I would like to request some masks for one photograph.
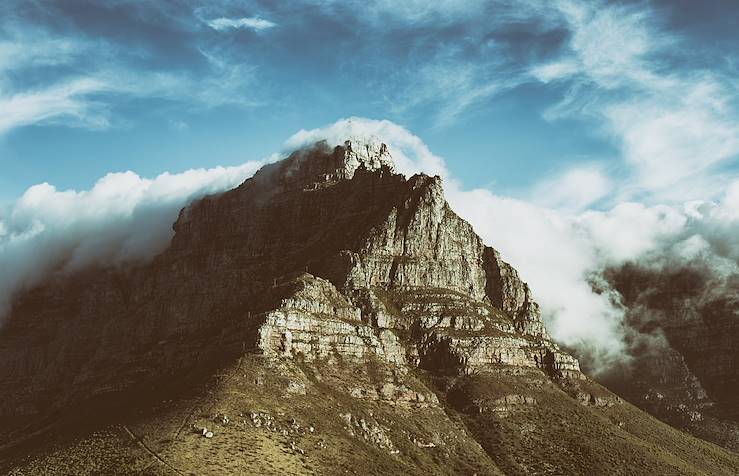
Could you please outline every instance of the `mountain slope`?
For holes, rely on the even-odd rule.
[[[94,270],[41,287],[18,300],[0,338],[0,357],[9,364],[0,371],[3,393],[0,405],[5,442],[3,465],[17,475],[49,472],[174,474],[203,473],[304,474],[632,474],[658,471],[662,474],[735,474],[739,469],[739,457],[670,428],[634,408],[581,374],[578,362],[549,339],[527,285],[445,202],[440,178],[419,175],[407,179],[393,172],[391,159],[384,145],[347,144],[330,149],[324,143],[267,166],[235,190],[197,201],[181,211],[170,248],[147,265],[125,270]]]
[[[735,451],[739,450],[739,397],[736,390],[739,386],[739,295],[739,278],[734,274],[719,276],[703,263],[690,263],[671,269],[630,263],[607,271],[607,278],[620,293],[627,310],[626,324],[630,330],[630,352],[634,357],[633,367],[640,370],[633,373],[628,367],[604,376],[604,381],[612,388],[635,404],[673,425]]]

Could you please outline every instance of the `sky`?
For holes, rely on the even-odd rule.
[[[737,229],[739,194],[739,7],[735,0],[582,1],[578,0],[296,1],[6,0],[0,5],[0,265],[0,311],[8,294],[33,283],[50,270],[111,257],[122,260],[159,250],[171,231],[167,222],[189,199],[238,184],[263,163],[309,140],[368,134],[388,142],[407,172],[422,171],[444,175],[451,204],[532,283],[555,337],[566,343],[589,341],[618,353],[620,311],[608,296],[592,292],[593,273],[607,264],[649,257],[695,259],[699,255],[731,267],[739,254],[730,238]],[[130,235],[131,224],[165,224],[144,238]]]
[[[412,1],[184,1],[163,2],[142,0],[72,1],[6,0],[0,7],[0,203],[9,203],[34,183],[50,182],[61,188],[87,188],[107,172],[131,170],[143,176],[218,165],[234,165],[268,156],[297,130],[316,128],[350,116],[390,120],[411,130],[446,160],[463,183],[523,197],[541,181],[582,163],[631,185],[630,194],[659,192],[660,197],[710,194],[720,175],[737,173],[737,60],[739,21],[735,1],[610,2],[474,0]],[[698,187],[678,182],[698,172],[705,173]],[[665,160],[673,162],[668,173],[661,170]]]

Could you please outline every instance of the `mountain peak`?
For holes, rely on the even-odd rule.
[[[356,170],[363,167],[371,171],[387,167],[390,171],[394,171],[394,164],[393,159],[386,144],[378,141],[353,138],[349,138],[343,144],[345,163],[344,168],[350,178]]]
[[[265,166],[256,173],[250,183],[259,187],[261,194],[292,190],[314,190],[332,186],[339,182],[352,179],[357,171],[372,172],[379,171],[394,175],[394,162],[386,144],[380,141],[350,138],[332,148],[327,141],[322,140],[294,151],[285,159]]]

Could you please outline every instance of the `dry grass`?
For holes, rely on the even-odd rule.
[[[299,362],[269,363],[256,356],[246,356],[194,389],[190,396],[163,401],[104,429],[75,437],[44,441],[31,456],[11,461],[12,474],[247,474],[274,475],[301,474],[341,475],[440,474],[584,474],[739,474],[738,456],[666,426],[626,403],[603,408],[583,406],[537,370],[502,368],[495,372],[457,378],[407,373],[373,360],[359,366],[326,362],[311,365]],[[435,387],[442,403],[438,405],[410,404],[349,396],[353,388],[375,389],[390,381],[424,393]],[[473,403],[513,394],[533,396],[537,403],[517,405],[505,414],[491,412],[481,413]],[[358,420],[381,433],[393,446],[384,448],[363,431]],[[591,381],[583,381],[580,388],[605,396],[609,392]],[[126,435],[122,423],[142,442],[143,446]],[[203,426],[215,433],[211,440],[202,436]],[[255,426],[251,413],[260,415],[261,423]],[[353,414],[351,424],[340,415]],[[264,424],[265,415],[272,417],[269,425]]]

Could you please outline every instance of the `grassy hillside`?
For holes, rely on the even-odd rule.
[[[116,421],[104,418],[119,411],[81,413],[79,423],[32,442],[35,451],[21,458],[6,450],[0,468],[13,475],[72,474],[383,474],[585,474],[739,474],[739,456],[678,431],[662,423],[617,398],[593,382],[564,380],[557,385],[537,370],[502,368],[483,374],[453,378],[407,373],[372,360],[360,367],[337,361],[308,365],[297,362],[271,362],[250,355],[229,366],[176,399],[157,394],[156,402]],[[203,428],[213,432],[212,438],[203,437]]]

